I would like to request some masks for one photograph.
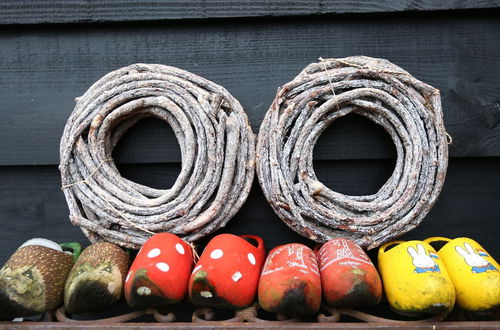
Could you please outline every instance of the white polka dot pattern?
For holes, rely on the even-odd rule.
[[[242,274],[238,271],[236,272],[232,275],[232,278],[234,282],[237,282],[243,277]]]
[[[176,246],[176,250],[182,255],[186,254],[185,253],[185,250],[183,246],[181,245],[183,244],[177,243]]]
[[[221,249],[216,249],[211,252],[210,257],[213,259],[218,259],[222,257],[224,253],[223,252]]]
[[[169,270],[169,265],[163,262],[159,262],[161,263],[157,263],[156,266],[160,271],[164,272],[168,272]]]
[[[161,254],[161,250],[158,248],[154,248],[150,250],[147,255],[149,259],[150,258],[154,258],[160,255]]]
[[[248,253],[247,257],[248,257],[249,262],[253,265],[257,264],[256,263],[256,259],[254,255],[252,254],[254,253]]]

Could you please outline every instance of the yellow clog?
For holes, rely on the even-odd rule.
[[[446,267],[455,287],[457,303],[461,308],[472,311],[481,311],[500,308],[500,265],[475,241],[468,238],[457,238],[452,240],[448,238],[440,237],[432,237],[423,241],[430,244],[441,242],[447,243],[436,251]]]
[[[454,287],[443,263],[433,248],[427,243],[415,240],[406,242],[402,241],[395,241],[384,244],[378,250],[378,266],[382,279],[386,297],[392,309],[402,314],[419,314],[423,313],[438,314],[448,314],[454,306],[455,296]]]

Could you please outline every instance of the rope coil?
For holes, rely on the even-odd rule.
[[[238,101],[221,86],[189,72],[172,67],[155,64],[134,64],[109,73],[92,85],[82,97],[76,99],[76,105],[68,120],[61,139],[59,168],[61,173],[62,187],[70,212],[70,218],[73,224],[79,226],[92,242],[104,240],[129,248],[139,248],[153,234],[159,232],[169,232],[180,235],[187,241],[192,242],[224,226],[240,208],[248,196],[254,175],[255,140],[247,116]],[[122,178],[112,159],[113,148],[126,131],[141,119],[152,116],[165,121],[172,127],[180,145],[182,164],[181,171],[173,186],[169,189],[155,189]]]
[[[280,88],[260,127],[257,145],[257,174],[264,194],[278,216],[294,231],[317,242],[324,242],[339,237],[350,238],[363,247],[373,248],[416,227],[429,211],[436,200],[444,183],[448,159],[447,137],[443,122],[439,91],[413,77],[407,72],[386,60],[359,56],[340,59],[322,59],[317,63],[310,64],[294,79]],[[392,138],[397,151],[396,166],[390,178],[375,194],[360,196],[345,195],[331,190],[318,180],[313,169],[313,147],[321,134],[334,120],[351,113],[362,115],[383,127]]]

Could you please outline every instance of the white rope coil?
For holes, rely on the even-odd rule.
[[[386,60],[359,56],[340,59],[322,59],[317,63],[310,64],[294,79],[280,88],[261,125],[257,145],[257,175],[265,196],[279,217],[291,228],[300,234],[318,242],[324,242],[337,237],[347,237],[364,247],[373,248],[416,227],[429,211],[439,195],[445,179],[448,157],[447,137],[443,122],[439,91],[413,77],[407,72]],[[313,168],[313,148],[320,134],[335,120],[350,113],[362,115],[383,127],[392,138],[397,151],[396,165],[391,177],[375,194],[362,196],[345,195],[331,190],[318,180]]]
[[[92,242],[104,240],[131,248],[138,248],[155,232],[169,232],[178,234],[188,241],[194,241],[224,226],[239,209],[248,196],[254,176],[255,139],[246,115],[238,101],[221,86],[189,72],[172,67],[154,64],[134,64],[107,74],[89,88],[83,96],[77,99],[76,105],[65,127],[60,146],[60,169],[63,189],[69,208],[71,221],[82,229]],[[182,164],[181,171],[173,186],[169,189],[156,189],[133,182],[121,176],[112,159],[112,151],[118,141],[129,128],[142,118],[152,116],[170,123],[180,145]]]

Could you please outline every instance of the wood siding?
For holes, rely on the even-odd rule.
[[[24,241],[33,237],[46,237],[60,242],[73,241],[88,242],[79,229],[70,224],[57,169],[60,139],[64,125],[74,106],[74,98],[83,94],[89,86],[107,72],[135,62],[158,63],[176,66],[194,72],[222,85],[239,100],[247,112],[255,134],[279,86],[291,80],[304,66],[320,57],[337,57],[363,55],[386,58],[428,83],[441,90],[446,129],[453,138],[448,174],[442,194],[434,208],[420,226],[403,237],[422,239],[430,236],[473,237],[498,260],[500,256],[500,96],[500,1],[232,1],[145,1],[139,5],[126,1],[62,1],[4,1],[0,5],[0,212],[0,265]],[[383,130],[365,119],[349,116],[338,121],[322,136],[314,151],[316,171],[325,184],[339,192],[355,194],[375,192],[390,174],[394,163],[394,148]],[[142,121],[124,137],[113,155],[123,175],[146,184],[167,187],[173,182],[180,169],[179,147],[168,125],[152,119]],[[287,228],[274,214],[255,181],[249,200],[223,231],[262,235],[268,248],[293,241],[307,242]]]

